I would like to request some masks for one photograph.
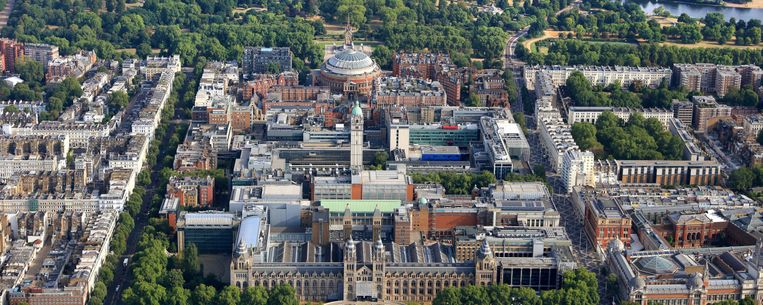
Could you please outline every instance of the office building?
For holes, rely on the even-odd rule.
[[[436,80],[437,68],[443,65],[451,65],[449,54],[435,53],[395,53],[392,59],[392,75],[396,77],[405,78],[417,78],[431,80]]]
[[[3,72],[15,73],[15,66],[18,60],[20,62],[24,56],[24,48],[23,44],[11,39],[3,38],[5,39],[0,39],[0,53],[2,53],[3,61]],[[47,62],[41,62],[44,68],[47,64]]]
[[[693,103],[687,100],[685,101],[674,100],[672,101],[673,117],[681,121],[682,124],[686,126],[692,126],[694,109]]]
[[[760,132],[763,128],[763,116],[758,114],[753,115],[744,117],[743,126],[744,130],[748,135],[756,137]]]
[[[610,198],[604,197],[596,197],[586,201],[584,219],[584,230],[588,239],[594,243],[599,251],[606,248],[608,244],[614,240],[618,240],[626,245],[630,245],[631,237],[631,220],[621,207],[615,201]]]
[[[497,177],[501,178],[513,171],[513,161],[522,161],[527,162],[530,157],[530,147],[519,125],[507,119],[499,119],[491,117],[483,117],[480,121],[480,128],[482,132],[483,144],[489,157],[492,168],[491,172]]]
[[[394,170],[384,170],[380,171],[363,171],[356,173],[351,176],[325,177],[312,177],[311,186],[311,200],[315,201],[325,199],[354,199],[358,200],[362,199],[366,200],[381,199],[395,199],[405,201],[413,201],[413,182],[411,178],[404,173]]]
[[[60,82],[69,77],[73,77],[78,78],[83,76],[95,64],[97,59],[95,51],[86,52],[82,51],[70,56],[55,58],[47,62],[47,66],[45,78],[48,83]]]
[[[205,211],[203,212],[181,212],[177,221],[177,243],[179,253],[182,253],[186,248],[192,244],[196,246],[199,252],[203,254],[216,253],[230,253],[234,235],[234,228],[238,226],[239,221],[233,213],[214,211]]]

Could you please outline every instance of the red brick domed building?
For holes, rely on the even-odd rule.
[[[381,70],[377,64],[366,54],[361,51],[356,49],[352,43],[352,34],[349,24],[345,30],[345,44],[342,50],[338,52],[323,63],[317,76],[317,81],[320,86],[329,86],[333,93],[339,93],[349,97],[369,96],[372,90],[373,85],[373,81],[381,75]]]

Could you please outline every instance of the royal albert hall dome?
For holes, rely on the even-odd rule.
[[[367,55],[360,50],[356,50],[354,46],[348,45],[342,50],[338,52],[328,59],[321,67],[319,77],[319,81],[320,85],[330,87],[332,92],[353,96],[366,96],[370,95],[373,85],[373,81],[381,75],[381,71],[378,65]]]
[[[380,69],[373,60],[364,53],[353,49],[346,49],[336,54],[325,63],[324,68],[326,71],[339,75],[359,75],[376,72]]]

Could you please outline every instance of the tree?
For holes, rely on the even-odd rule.
[[[432,305],[461,305],[461,294],[459,289],[453,288],[446,288],[439,293],[438,293],[433,301]]]
[[[753,185],[753,181],[755,177],[753,172],[750,168],[742,167],[730,173],[728,181],[729,187],[737,191],[746,191],[750,189]]]
[[[115,91],[117,92],[112,93],[107,102],[108,105],[114,113],[118,112],[125,108],[129,105],[129,99],[128,95],[124,92],[120,91]]]
[[[124,291],[122,295],[122,301],[129,305],[163,305],[166,298],[166,289],[162,286],[155,283],[138,280],[136,280],[132,286]]]
[[[146,58],[146,57],[151,55],[153,51],[150,44],[149,44],[145,42],[139,44],[136,49],[136,55],[140,58]]]
[[[295,291],[294,288],[288,285],[278,285],[270,291],[267,303],[267,305],[299,305],[299,302],[295,295]]]
[[[461,304],[490,304],[490,299],[484,286],[468,285],[470,286],[463,287],[461,293]]]
[[[198,247],[192,243],[186,247],[185,251],[183,252],[182,261],[183,272],[186,279],[190,279],[195,277],[199,275],[200,269],[199,271],[200,262],[198,256]]]
[[[190,298],[191,294],[190,290],[185,289],[181,286],[176,286],[171,288],[167,294],[167,298],[164,304],[171,305],[187,305]]]
[[[217,295],[215,299],[215,305],[235,305],[239,304],[240,300],[240,288],[233,286],[225,286]]]
[[[481,26],[476,29],[472,40],[474,48],[477,54],[487,59],[492,59],[499,58],[503,51],[508,36],[503,29],[496,27],[489,27]]]
[[[474,107],[482,107],[483,105],[481,100],[479,96],[474,92],[470,92],[465,103],[467,105],[465,106]]]
[[[254,287],[246,287],[241,295],[241,304],[256,305],[266,305],[268,300],[268,291],[264,287],[260,286]]]
[[[375,166],[380,169],[383,169],[386,165],[387,159],[388,161],[388,156],[386,152],[377,152],[374,157],[373,164]]]
[[[364,0],[339,0],[337,4],[335,18],[339,21],[345,21],[347,18],[351,24],[356,27],[360,26],[366,22],[366,9]]]
[[[34,87],[39,86],[45,81],[45,77],[42,63],[34,60],[24,60],[15,65],[15,70],[19,75],[25,82],[33,84]]]
[[[741,300],[739,301],[739,305],[754,305],[755,303],[755,302],[750,296],[746,296]]]
[[[394,52],[387,47],[382,45],[375,48],[371,56],[382,69],[389,70],[391,69],[391,65],[392,59]]]
[[[192,291],[191,296],[192,304],[197,305],[207,305],[214,304],[213,302],[217,293],[215,288],[211,286],[208,286],[204,284],[201,284]]]
[[[10,106],[6,106],[3,110],[3,112],[12,113],[16,113],[20,112],[20,111],[16,105],[8,105]]]

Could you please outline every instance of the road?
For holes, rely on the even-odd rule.
[[[0,14],[0,29],[4,28],[7,24],[16,0],[8,0],[5,7],[4,8]]]
[[[121,292],[132,284],[133,276],[129,269],[129,263],[126,268],[122,263],[125,258],[129,258],[132,264],[132,257],[135,253],[137,249],[137,244],[144,228],[148,223],[152,209],[151,205],[152,199],[157,190],[154,185],[150,185],[145,188],[146,191],[143,197],[143,203],[139,212],[134,218],[135,226],[128,237],[126,243],[126,249],[124,253],[119,259],[116,267],[114,280],[107,290],[108,292],[104,302],[105,305],[115,305],[122,304],[121,297]],[[180,108],[175,108],[175,116],[168,126],[167,130],[160,140],[160,143],[168,143],[171,136],[175,131],[177,123],[186,122],[178,119],[179,112]],[[139,110],[147,91],[143,91],[136,94],[127,108],[129,110]],[[161,170],[163,169],[162,158],[159,157],[154,167],[149,169],[144,167],[144,170],[151,170],[151,181],[158,181]],[[135,112],[127,111],[121,127],[125,129],[129,133],[131,120],[138,114]],[[167,150],[173,148],[165,145],[160,145],[158,156],[173,156],[176,152]]]
[[[521,78],[521,69],[524,64],[516,59],[515,52],[516,46],[519,40],[527,34],[529,30],[529,25],[519,31],[509,38],[503,51],[503,56],[504,60],[503,65],[504,70],[512,70],[512,71],[517,88],[521,88],[523,82]],[[517,101],[511,104],[512,111],[518,113],[524,113],[524,110],[521,91],[517,97]]]
[[[572,244],[572,252],[577,261],[579,267],[583,267],[596,274],[599,284],[599,292],[601,299],[601,304],[607,304],[606,294],[605,275],[600,272],[603,262],[584,232],[583,217],[573,206],[559,176],[547,171],[547,180],[551,186],[554,193],[552,197],[552,203],[561,216],[561,222]],[[526,36],[529,31],[529,26],[515,33],[508,40],[504,49],[504,61],[503,66],[504,70],[512,70],[514,74],[514,80],[519,88],[524,85],[521,73],[524,63],[517,59],[515,51],[520,39]],[[541,146],[538,132],[533,125],[534,120],[528,117],[528,131],[527,138],[531,148],[531,156],[529,161],[531,166],[542,165],[549,169],[549,163]],[[579,6],[583,1],[577,0],[554,14],[557,16]],[[512,111],[524,113],[521,93],[517,102],[512,103]]]

